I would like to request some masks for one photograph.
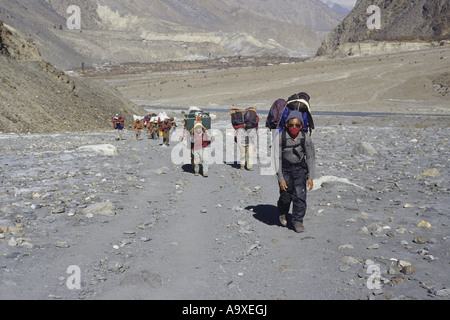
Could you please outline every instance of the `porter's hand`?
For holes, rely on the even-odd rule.
[[[281,190],[286,191],[287,191],[288,187],[286,181],[282,181],[280,184],[280,186]]]
[[[314,186],[313,180],[312,179],[308,179],[307,182],[307,187],[310,192],[313,188]]]

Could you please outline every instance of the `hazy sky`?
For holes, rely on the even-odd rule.
[[[326,2],[330,1],[344,6],[347,7],[353,7],[356,2],[356,0],[321,0],[321,1],[326,3]]]
[[[357,0],[337,0],[333,1],[339,4],[347,6],[352,7],[355,5],[356,1]]]

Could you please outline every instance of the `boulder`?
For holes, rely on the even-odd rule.
[[[84,209],[82,212],[84,214],[100,215],[112,217],[116,215],[114,206],[115,205],[108,201],[107,202],[99,203],[91,205]]]
[[[353,156],[360,155],[366,155],[370,156],[378,154],[377,150],[369,143],[367,142],[358,142],[353,149],[351,153]]]
[[[95,153],[104,156],[114,156],[119,155],[119,151],[118,151],[117,147],[114,146],[110,144],[103,144],[101,145],[97,145],[83,146],[78,148],[79,153],[80,152],[84,152]]]
[[[345,178],[341,178],[333,176],[323,176],[313,181],[314,182],[314,186],[313,191],[317,190],[329,183],[339,183],[348,184],[358,188],[364,190],[364,188],[358,185],[351,182],[347,179]]]
[[[435,178],[441,177],[440,176],[440,172],[439,170],[435,168],[430,168],[432,169],[425,170],[420,173],[419,174],[416,178],[416,179],[420,180],[428,177]]]

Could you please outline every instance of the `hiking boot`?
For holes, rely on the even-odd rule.
[[[287,222],[286,215],[282,214],[284,215],[280,215],[279,218],[279,220],[281,224],[283,227],[287,227]]]
[[[194,174],[195,176],[199,176],[199,172],[195,172]]]
[[[204,173],[203,176],[203,177],[207,178],[208,177],[208,173]]]
[[[297,233],[301,233],[305,231],[304,225],[300,222],[295,222],[294,224],[294,228]]]

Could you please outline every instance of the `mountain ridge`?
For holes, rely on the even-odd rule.
[[[119,63],[130,62],[147,62],[192,59],[206,59],[211,56],[215,57],[240,55],[257,56],[293,56],[314,55],[326,34],[332,30],[344,17],[318,0],[163,0],[122,2],[117,0],[11,0],[0,5],[0,18],[26,35],[34,39],[45,58],[61,68],[79,67],[83,61],[87,66],[110,61]],[[67,30],[66,21],[70,14],[66,13],[69,5],[78,5],[81,11],[81,30]],[[190,34],[197,34],[197,41],[191,41]],[[164,40],[156,39],[154,35],[165,36]],[[177,36],[177,40],[171,41],[170,36]],[[211,34],[215,37],[216,41],[211,41]]]

